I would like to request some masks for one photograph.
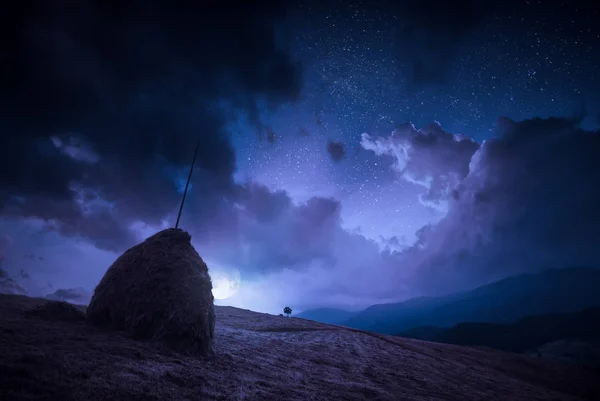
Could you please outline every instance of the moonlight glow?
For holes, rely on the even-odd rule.
[[[240,289],[241,280],[239,271],[236,271],[232,274],[228,274],[221,270],[211,270],[211,275],[213,287],[212,291],[215,299],[220,300],[231,298]]]

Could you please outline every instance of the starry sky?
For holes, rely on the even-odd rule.
[[[497,118],[502,115],[518,120],[536,117],[573,116],[587,108],[594,110],[600,109],[596,72],[598,65],[598,28],[587,9],[578,10],[571,5],[549,7],[547,2],[526,2],[522,7],[472,10],[463,27],[456,27],[464,17],[461,9],[448,13],[442,1],[432,5],[440,14],[426,15],[430,2],[425,2],[407,15],[402,7],[385,4],[381,8],[358,3],[343,7],[333,2],[327,9],[314,5],[302,5],[295,16],[292,31],[292,53],[305,64],[305,95],[302,100],[271,117],[270,127],[280,139],[274,144],[257,142],[248,134],[234,137],[238,155],[239,175],[248,175],[274,188],[283,188],[300,199],[318,194],[344,199],[344,220],[348,228],[360,227],[370,237],[401,235],[413,240],[416,230],[440,214],[414,203],[415,188],[396,180],[387,163],[366,152],[361,152],[360,135],[364,132],[387,135],[399,124],[411,121],[419,127],[438,120],[448,132],[464,134],[479,142],[492,136]],[[338,163],[332,163],[323,144],[327,141],[343,142],[347,156]],[[592,129],[597,121],[591,115],[584,123]]]
[[[600,197],[598,124],[600,119],[600,14],[589,2],[497,1],[292,1],[284,4],[268,1],[250,5],[183,2],[187,12],[165,1],[87,2],[24,2],[3,15],[1,35],[10,39],[3,47],[0,83],[0,259],[3,269],[36,296],[79,286],[90,292],[119,252],[173,222],[195,143],[200,140],[199,156],[181,226],[192,233],[195,246],[211,268],[240,274],[241,288],[226,304],[275,313],[286,303],[296,310],[319,306],[354,308],[426,294],[439,294],[470,288],[513,274],[572,265],[597,265],[600,256],[594,241]]]

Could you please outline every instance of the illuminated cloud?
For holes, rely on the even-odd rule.
[[[453,191],[467,174],[471,157],[479,147],[478,143],[467,137],[449,133],[443,130],[438,122],[417,130],[413,124],[409,123],[395,129],[389,137],[372,137],[366,133],[362,134],[361,145],[364,149],[372,151],[379,156],[384,155],[392,156],[394,162],[391,167],[406,181],[422,186],[425,190],[420,197],[421,203],[441,211],[445,212]]]

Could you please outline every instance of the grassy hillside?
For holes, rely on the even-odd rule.
[[[301,318],[311,320],[328,324],[341,324],[354,316],[359,312],[353,312],[345,310],[333,308],[318,308],[304,311],[294,316]]]
[[[302,319],[281,317],[229,307],[216,307],[215,354],[212,358],[200,358],[179,353],[151,341],[136,341],[119,332],[98,329],[85,323],[85,307],[14,295],[0,295],[0,399],[15,401],[35,400],[94,401],[152,400],[293,401],[434,400],[598,400],[600,395],[600,373],[552,362],[535,357],[382,335],[341,327],[331,326]]]
[[[420,339],[454,344],[474,346],[486,346],[512,352],[524,352],[535,349],[547,343],[563,339],[593,339],[600,338],[600,307],[594,307],[572,313],[529,316],[512,323],[505,324],[466,322],[460,323],[450,328],[425,326],[408,330],[399,334],[403,337]]]
[[[525,317],[513,323],[507,324],[466,322],[447,328],[427,326],[411,329],[399,334],[403,337],[420,339],[450,344],[474,346],[483,346],[511,352],[524,353],[552,358],[557,357],[557,353],[562,353],[560,359],[573,362],[581,362],[591,366],[600,367],[600,359],[592,355],[600,342],[600,307],[592,307],[574,313],[552,314]]]

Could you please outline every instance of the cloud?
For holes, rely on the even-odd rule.
[[[324,305],[335,306],[357,306],[403,299],[410,296],[445,293],[468,288],[511,275],[547,268],[594,264],[600,256],[595,241],[599,216],[600,190],[596,184],[600,166],[596,156],[600,148],[600,134],[580,129],[578,119],[536,119],[517,122],[501,117],[497,126],[497,137],[480,144],[444,131],[438,124],[420,130],[407,126],[387,138],[365,137],[363,146],[382,156],[396,158],[392,167],[402,179],[435,183],[445,188],[440,198],[447,202],[447,211],[441,219],[418,230],[415,244],[406,243],[399,237],[376,242],[355,231],[344,230],[341,216],[342,204],[335,199],[315,197],[303,202],[295,202],[286,191],[272,189],[255,182],[234,185],[228,202],[220,202],[216,212],[195,221],[195,211],[184,211],[183,221],[202,257],[222,267],[239,269],[242,279],[241,291],[230,301],[235,305],[255,308],[287,302],[302,308]],[[86,276],[100,276],[115,256],[97,254],[103,261],[96,272],[85,271]],[[80,284],[55,278],[57,288],[72,288]],[[50,273],[31,270],[32,280],[40,280],[37,275]],[[204,196],[195,185],[190,196]],[[154,231],[156,227],[149,225],[141,233]],[[447,180],[448,173],[455,173],[457,180]],[[89,248],[81,248],[80,252],[90,254]]]
[[[0,265],[1,267],[6,258],[6,254],[8,250],[12,245],[13,244],[13,240],[11,236],[4,234],[5,235],[0,235]]]
[[[414,125],[410,123],[402,125],[393,131],[390,137],[380,137],[374,138],[366,133],[362,134],[361,145],[364,149],[372,151],[378,155],[392,156],[394,162],[392,168],[399,173],[402,178],[412,183],[422,186],[426,190],[420,197],[421,204],[445,211],[453,190],[468,173],[470,157],[479,149],[479,144],[470,138],[464,136],[448,133],[436,122],[417,130]]]
[[[334,162],[338,162],[342,160],[344,158],[345,154],[345,148],[343,143],[339,142],[332,141],[328,141],[327,146],[327,151],[331,158]]]
[[[329,269],[333,268],[347,258],[344,252],[350,251],[351,235],[342,228],[341,213],[341,204],[337,200],[330,198],[314,197],[299,203],[294,202],[286,191],[271,191],[265,186],[255,183],[248,183],[238,186],[237,200],[222,223],[213,225],[222,227],[228,222],[235,221],[235,227],[226,235],[210,240],[210,259],[220,260],[224,263],[238,267],[245,275],[259,275],[286,269],[295,270],[303,270],[310,266],[319,266]],[[196,228],[191,227],[192,235]]]
[[[319,196],[298,204],[284,191],[276,191],[256,183],[235,184],[232,178],[235,167],[234,151],[224,125],[232,110],[244,110],[259,129],[258,103],[272,107],[296,98],[300,90],[300,69],[281,47],[273,26],[286,16],[280,2],[240,10],[228,3],[208,7],[194,1],[187,13],[179,13],[171,2],[123,2],[115,5],[89,0],[75,11],[62,10],[63,2],[49,1],[39,10],[20,11],[21,1],[0,15],[0,28],[7,39],[3,53],[10,62],[0,65],[0,127],[5,141],[0,149],[0,225],[10,233],[15,246],[0,246],[3,255],[12,252],[11,275],[26,266],[41,293],[50,278],[56,288],[90,287],[97,282],[116,254],[156,230],[172,224],[181,196],[179,182],[186,177],[195,143],[202,142],[182,222],[203,257],[238,268],[253,285],[242,285],[246,297],[281,296],[300,306],[318,302],[380,302],[417,294],[451,291],[515,273],[574,264],[590,264],[599,257],[595,241],[598,222],[598,134],[581,130],[576,119],[499,120],[498,137],[479,145],[471,139],[447,132],[436,123],[421,129],[405,124],[386,139],[363,135],[361,145],[365,149],[394,160],[393,168],[401,178],[422,186],[421,202],[445,213],[438,223],[422,227],[413,246],[391,237],[384,245],[342,228],[341,202]],[[480,11],[458,7],[444,14],[443,4],[425,2],[423,7],[408,3],[406,38],[416,37],[413,81],[422,83],[443,79],[438,73],[456,54],[455,40],[462,41],[479,21]],[[32,232],[12,230],[16,225],[29,225],[53,244],[43,249],[44,266],[14,255],[33,246]],[[432,37],[418,35],[433,25]]]
[[[256,183],[247,183],[238,187],[239,194],[237,198],[235,235],[226,235],[217,240],[199,245],[200,253],[209,260],[217,261],[220,266],[239,269],[242,277],[242,288],[239,295],[228,301],[236,305],[248,307],[248,302],[263,307],[266,298],[275,305],[282,302],[291,302],[298,307],[305,308],[326,304],[341,307],[349,302],[356,306],[361,306],[406,297],[415,291],[405,285],[406,279],[404,270],[393,254],[392,248],[402,248],[400,239],[395,238],[382,250],[381,244],[354,231],[345,230],[341,216],[342,204],[333,198],[313,197],[304,202],[294,202],[286,191],[274,191]]]
[[[7,62],[0,67],[0,127],[4,141],[0,151],[0,207],[5,215],[42,218],[63,235],[83,235],[105,249],[119,249],[135,240],[129,228],[140,221],[157,226],[176,209],[180,195],[176,183],[187,169],[195,142],[201,141],[194,183],[203,190],[205,196],[195,198],[196,206],[189,204],[190,212],[196,210],[200,217],[214,213],[223,197],[231,194],[235,161],[233,149],[224,127],[227,111],[241,109],[251,114],[251,120],[260,125],[256,101],[267,107],[294,100],[301,90],[301,70],[285,51],[274,27],[285,16],[286,8],[279,2],[269,1],[258,7],[245,7],[228,2],[217,5],[186,1],[186,13],[170,1],[137,1],[114,4],[93,0],[84,1],[75,8],[67,8],[60,0],[31,4],[19,3],[3,12],[0,21],[5,42],[2,51]]]
[[[240,296],[227,301],[242,307],[262,308],[271,303],[279,308],[278,302],[288,301],[299,307],[309,307],[320,301],[342,306],[339,302],[353,298],[361,305],[387,300],[391,296],[401,296],[409,291],[396,282],[385,279],[397,268],[389,257],[389,251],[381,252],[379,244],[355,232],[349,232],[342,227],[341,203],[333,198],[314,197],[302,202],[295,202],[286,191],[272,190],[261,184],[249,182],[235,186],[233,201],[221,203],[221,212],[202,220],[193,220],[190,212],[185,211],[182,220],[192,236],[192,242],[202,257],[209,262],[209,268],[226,271],[233,270],[239,271],[242,281]],[[0,228],[14,233],[16,247],[12,255],[11,265],[14,271],[25,267],[31,275],[28,291],[43,296],[50,292],[48,282],[55,288],[83,287],[91,291],[106,269],[117,256],[117,252],[106,252],[95,249],[86,241],[77,242],[74,238],[63,239],[55,230],[37,238],[41,243],[33,243],[30,230],[19,229],[24,223],[15,219],[10,221],[0,219]],[[22,260],[18,258],[23,249],[37,249],[46,261],[42,264],[34,260]],[[147,236],[156,231],[157,227],[149,226],[141,229],[140,236]],[[57,242],[49,244],[49,238]],[[279,280],[291,280],[284,284]],[[64,255],[70,255],[66,261]]]
[[[403,268],[410,271],[411,285],[423,292],[436,293],[467,288],[511,275],[548,268],[560,268],[579,265],[596,266],[600,253],[595,242],[597,227],[600,222],[600,188],[597,184],[600,173],[600,160],[596,157],[600,149],[600,132],[590,132],[579,128],[580,119],[548,118],[516,122],[506,118],[500,118],[497,127],[497,137],[486,141],[470,156],[471,144],[459,153],[452,141],[440,142],[425,163],[411,166],[411,148],[406,152],[394,152],[395,166],[402,175],[407,171],[422,176],[432,176],[432,183],[438,178],[434,174],[443,175],[449,172],[465,172],[449,197],[447,214],[437,224],[424,227],[419,234],[419,239],[413,247],[392,255]],[[376,140],[367,139],[366,144],[380,154],[389,154],[390,149],[399,149],[393,136]],[[432,166],[434,158],[439,163]]]

